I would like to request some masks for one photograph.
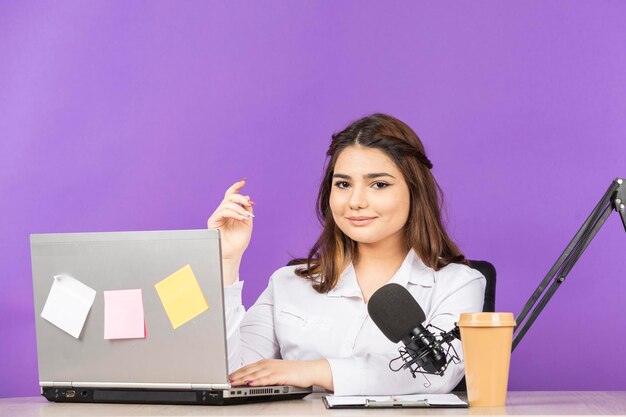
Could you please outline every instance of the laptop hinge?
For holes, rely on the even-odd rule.
[[[190,390],[192,386],[188,383],[143,383],[135,382],[131,383],[125,382],[73,382],[71,387],[82,388],[126,388],[133,389],[131,388],[144,389],[165,389],[186,390]]]
[[[228,384],[191,384],[191,389],[194,390],[215,390],[230,389],[230,385]]]
[[[72,382],[67,382],[43,381],[39,381],[40,388],[41,387],[70,387],[72,386]]]

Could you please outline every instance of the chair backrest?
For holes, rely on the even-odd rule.
[[[496,271],[494,266],[487,261],[469,260],[470,267],[481,272],[486,279],[486,285],[483,312],[495,312],[496,283]]]
[[[470,267],[479,271],[486,279],[485,298],[484,296],[483,312],[495,312],[496,281],[496,271],[494,266],[490,263],[486,261],[474,260],[469,260]],[[466,391],[465,376],[453,390],[454,391]]]

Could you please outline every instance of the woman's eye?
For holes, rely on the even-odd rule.
[[[373,184],[374,188],[380,189],[385,188],[389,186],[389,184],[382,182],[377,182]]]
[[[350,185],[345,181],[339,181],[335,183],[335,186],[339,188],[346,188]]]

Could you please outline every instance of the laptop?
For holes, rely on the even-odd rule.
[[[219,230],[200,230],[50,234],[33,234],[30,238],[39,377],[42,396],[52,402],[91,402],[219,405],[302,398],[313,390],[289,386],[253,387],[230,387],[228,368]]]

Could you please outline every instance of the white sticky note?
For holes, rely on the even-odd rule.
[[[71,276],[65,275],[56,275],[54,279],[51,289],[41,314],[41,317],[78,339],[96,295],[96,291]]]

